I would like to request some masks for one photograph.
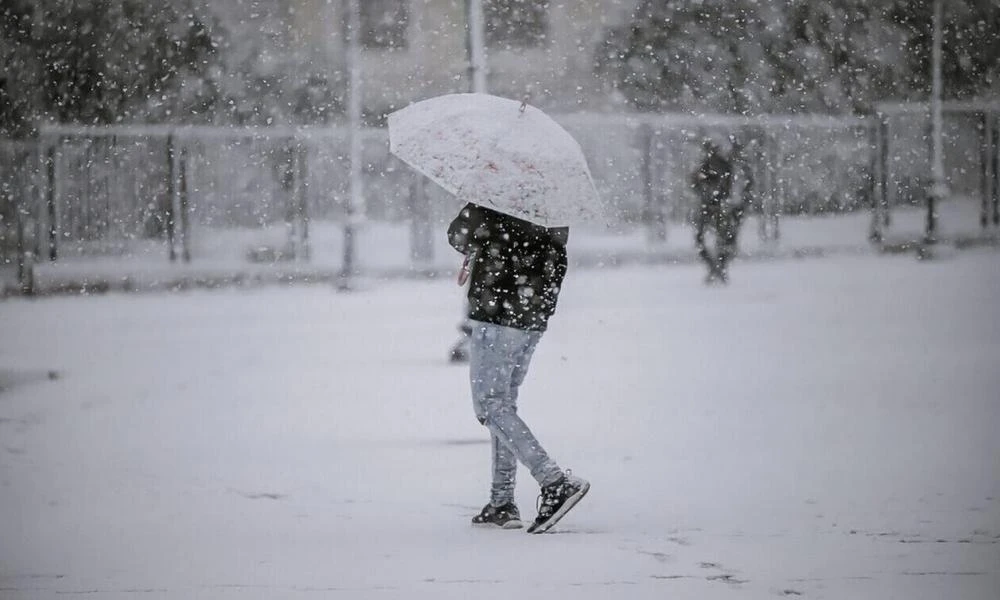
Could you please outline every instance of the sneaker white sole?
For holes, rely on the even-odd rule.
[[[472,526],[476,528],[491,529],[499,528],[504,529],[520,529],[524,526],[522,521],[518,520],[510,520],[502,525],[498,525],[494,523],[472,523]]]
[[[547,531],[558,522],[586,495],[590,488],[590,483],[581,479],[582,484],[580,490],[575,494],[567,499],[561,508],[553,514],[553,516],[544,523],[535,528],[529,527],[528,533],[539,534]]]
[[[473,523],[472,526],[478,529],[519,529],[524,527],[524,523],[519,519],[512,519],[501,525],[494,523]]]

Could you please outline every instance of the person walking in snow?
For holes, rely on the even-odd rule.
[[[743,185],[748,182],[744,179],[746,175],[742,167],[736,177],[741,186],[737,194],[733,194],[734,174],[733,165],[730,159],[723,155],[718,145],[707,138],[703,144],[703,158],[698,168],[693,174],[691,183],[699,199],[698,209],[695,215],[695,243],[699,256],[706,264],[709,270],[706,280],[707,284],[728,283],[728,264],[736,252],[736,239],[743,211]],[[715,252],[711,252],[705,240],[707,232],[713,233],[715,240]]]
[[[469,363],[473,407],[479,423],[487,427],[491,435],[492,481],[489,501],[471,523],[512,529],[523,527],[514,496],[517,462],[524,464],[541,487],[538,515],[528,529],[528,533],[542,533],[554,525],[589,491],[590,483],[557,466],[517,413],[518,391],[526,375],[534,350],[547,328],[548,321],[554,312],[567,267],[566,245],[569,231],[567,227],[547,228],[469,202],[449,225],[448,234],[450,244],[466,257],[458,283],[468,281],[468,314],[471,326]]]

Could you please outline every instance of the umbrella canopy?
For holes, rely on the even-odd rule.
[[[607,215],[602,206],[581,148],[571,135],[541,110],[517,101],[486,94],[473,93],[446,95],[418,102],[389,115],[390,152],[463,201],[469,201],[547,227],[568,225],[591,221],[605,222]]]

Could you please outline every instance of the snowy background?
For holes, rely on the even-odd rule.
[[[553,598],[758,598],[996,600],[1000,597],[1000,237],[1000,4],[978,0],[705,0],[701,1],[389,0],[11,0],[0,4],[0,413],[0,598]],[[477,78],[492,92],[546,109],[579,140],[603,198],[619,209],[608,229],[574,228],[565,291],[521,393],[520,411],[558,462],[594,484],[588,497],[547,535],[471,528],[469,520],[488,499],[490,447],[471,410],[467,367],[446,362],[464,305],[443,229],[458,205],[389,157],[384,117],[412,101],[477,88]],[[728,287],[705,287],[693,244],[694,195],[687,185],[703,138],[751,144],[755,186]],[[942,118],[931,119],[934,23],[940,24]],[[517,497],[524,517],[534,517],[537,488],[523,471]],[[482,61],[468,34],[472,6],[482,7]],[[932,212],[927,203],[934,181],[948,188]],[[352,291],[337,294],[332,283],[345,274]]]

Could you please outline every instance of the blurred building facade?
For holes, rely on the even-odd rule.
[[[611,102],[610,85],[594,72],[595,57],[607,28],[624,21],[638,0],[589,0],[585,2],[557,2],[550,0],[481,0],[486,30],[487,86],[491,93],[518,98],[529,96],[533,105],[563,111],[600,108]],[[470,77],[467,53],[467,0],[361,0],[360,10],[365,112],[377,117],[411,102],[444,93],[468,91]],[[340,72],[344,71],[346,6],[345,0],[289,0],[290,42],[310,65]]]

